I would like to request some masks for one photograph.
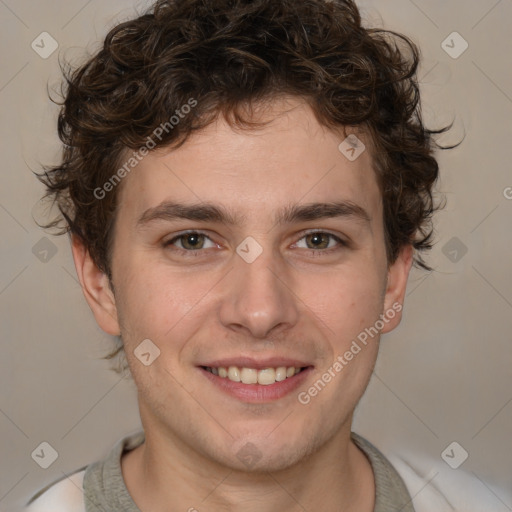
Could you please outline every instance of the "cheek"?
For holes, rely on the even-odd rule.
[[[193,333],[198,323],[193,318],[204,309],[204,298],[212,287],[213,282],[211,277],[205,276],[199,280],[197,276],[180,274],[169,270],[163,265],[134,259],[126,261],[118,267],[120,279],[117,288],[116,300],[123,339],[126,345],[132,347],[148,337],[163,349],[171,347],[169,341],[172,340],[173,350],[178,350]]]
[[[369,267],[359,269],[352,267],[322,276],[316,276],[309,281],[307,287],[301,288],[300,297],[308,297],[304,302],[325,324],[332,331],[331,335],[344,338],[355,336],[362,330],[375,322],[381,314],[384,300],[383,295],[384,288],[383,279],[378,271]]]
[[[323,396],[329,402],[329,397],[341,405],[343,410],[347,410],[356,404],[367,385],[378,353],[379,337],[378,332],[372,329],[381,314],[383,301],[377,275],[370,279],[369,272],[353,272],[336,280],[335,286],[331,283],[332,292],[321,300],[326,311],[323,316],[324,322],[327,326],[328,346],[323,363],[319,369],[321,373],[326,372],[324,376],[327,380],[334,374],[331,391]]]
[[[116,301],[123,337],[125,344],[133,345],[139,339],[147,338],[156,340],[161,338],[161,331],[171,329],[173,321],[173,316],[163,313],[171,311],[174,315],[178,314],[182,304],[177,297],[176,288],[172,294],[165,279],[155,273],[150,265],[141,265],[134,261],[126,260],[117,266],[120,278],[116,284]]]

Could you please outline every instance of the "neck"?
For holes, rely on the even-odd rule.
[[[146,442],[125,455],[122,460],[122,470],[128,491],[140,509],[156,512],[173,512],[210,510],[218,512],[232,512],[242,510],[246,512],[272,512],[313,510],[318,507],[320,496],[323,512],[372,512],[374,507],[375,485],[372,469],[366,457],[350,439],[350,425],[340,432],[318,450],[292,466],[280,471],[268,472],[240,472],[206,457],[172,436],[155,429],[146,429]]]

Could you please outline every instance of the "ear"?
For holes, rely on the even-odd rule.
[[[76,270],[85,298],[91,309],[99,326],[107,333],[115,336],[120,335],[120,331],[114,295],[110,287],[109,279],[106,274],[99,270],[82,241],[78,237],[72,236],[72,252]]]
[[[384,299],[384,308],[383,315],[387,316],[387,321],[381,331],[382,334],[389,332],[396,328],[400,323],[402,316],[403,303],[404,303],[407,284],[409,273],[412,266],[413,258],[413,249],[412,245],[406,245],[402,247],[396,260],[388,269],[386,289]]]

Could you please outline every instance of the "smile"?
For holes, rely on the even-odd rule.
[[[244,384],[257,384],[265,386],[274,384],[290,378],[304,370],[304,368],[297,368],[293,366],[287,367],[283,366],[275,368],[254,369],[245,367],[230,366],[228,367],[204,367],[205,370],[216,376],[227,379],[233,382],[240,382]]]
[[[284,398],[305,384],[314,370],[314,366],[278,366],[274,367],[266,365],[256,368],[249,366],[236,366],[231,364],[222,366],[199,366],[202,375],[207,378],[216,389],[236,399],[246,403],[267,403]]]

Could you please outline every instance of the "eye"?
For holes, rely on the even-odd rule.
[[[217,245],[206,235],[202,233],[196,232],[188,232],[177,236],[170,240],[164,243],[164,247],[175,246],[178,250],[191,251],[197,251],[203,249],[211,248]]]
[[[345,246],[349,245],[338,237],[330,233],[317,231],[309,233],[304,236],[297,242],[296,247],[301,248],[312,250],[324,250],[335,249],[340,246]]]

